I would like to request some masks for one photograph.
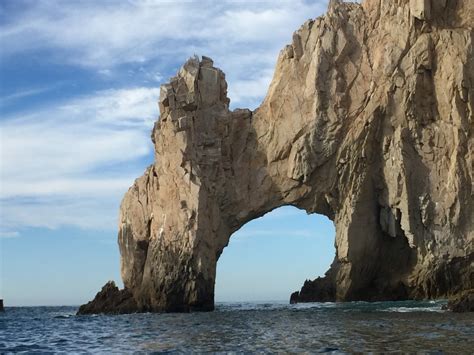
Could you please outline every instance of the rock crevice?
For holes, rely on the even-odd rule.
[[[360,4],[331,1],[327,15],[307,22],[293,35],[293,41],[280,52],[273,79],[265,99],[257,110],[230,110],[224,73],[215,66],[210,58],[190,58],[169,83],[162,86],[159,100],[160,114],[152,133],[155,150],[155,161],[127,192],[121,204],[119,220],[119,239],[122,277],[127,291],[133,295],[136,311],[184,311],[213,309],[216,264],[232,233],[249,221],[283,205],[292,205],[311,213],[327,215],[336,225],[336,257],[326,277],[306,282],[301,291],[292,295],[292,302],[339,300],[380,300],[447,297],[474,287],[473,261],[474,257],[473,166],[474,61],[473,44],[474,2],[467,0],[403,0],[391,1],[365,0]]]

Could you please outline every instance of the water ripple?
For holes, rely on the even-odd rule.
[[[441,310],[442,302],[388,302],[316,303],[291,305],[276,302],[256,303],[217,303],[216,312],[184,314],[141,314],[110,316],[75,316],[76,307],[31,307],[7,308],[5,313],[0,315],[0,353],[9,352],[43,353],[52,352],[111,352],[116,353],[143,352],[147,353],[204,352],[304,352],[338,354],[350,352],[423,352],[432,354],[445,353],[470,353],[474,348],[474,316],[470,314],[455,314]]]

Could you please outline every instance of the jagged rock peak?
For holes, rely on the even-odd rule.
[[[257,110],[229,110],[225,77],[209,58],[191,58],[162,89],[159,101],[161,116],[153,128],[152,138],[155,145],[155,161],[127,192],[121,204],[119,220],[119,240],[122,278],[136,305],[136,310],[163,311],[211,310],[214,306],[214,286],[217,260],[234,232],[249,221],[283,205],[292,205],[311,213],[327,215],[336,225],[336,257],[325,277],[306,282],[300,291],[291,295],[292,302],[326,300],[374,300],[447,297],[474,288],[473,132],[474,94],[474,64],[473,41],[474,2],[469,0],[365,0],[362,4],[331,1],[327,14],[302,25],[279,55],[273,79],[264,101]]]
[[[172,78],[169,84],[165,84],[161,86],[160,97],[159,102],[161,115],[166,117],[166,113],[173,112],[177,110],[192,111],[209,107],[218,103],[222,103],[228,107],[229,101],[227,97],[227,86],[224,73],[220,69],[214,68],[212,59],[204,56],[201,62],[196,55],[187,61],[180,69],[177,76]]]

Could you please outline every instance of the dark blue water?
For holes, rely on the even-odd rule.
[[[386,352],[390,351],[440,353],[474,353],[474,314],[455,314],[441,310],[442,302],[388,302],[372,303],[356,302],[343,304],[305,304],[291,305],[280,303],[236,303],[218,304],[215,312],[183,314],[141,314],[110,316],[75,316],[76,307],[18,307],[6,308],[6,312],[0,315],[0,352],[109,352],[118,353],[141,352],[214,352],[232,351],[241,352],[322,352],[333,353],[356,352]]]

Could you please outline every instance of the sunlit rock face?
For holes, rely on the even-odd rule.
[[[161,91],[159,100],[160,116],[151,134],[155,147],[155,161],[126,193],[120,209],[119,238],[122,277],[126,288],[136,301],[138,311],[213,310],[216,263],[232,234],[249,221],[283,205],[292,205],[311,213],[324,214],[334,221],[336,228],[336,257],[325,278],[306,282],[301,291],[292,295],[292,302],[326,300],[376,300],[445,297],[474,287],[473,147],[474,75],[473,37],[474,0],[367,0],[359,4],[331,1],[326,16],[306,22],[293,36],[293,41],[281,51],[267,96],[257,111],[230,110],[225,76],[208,57],[190,59]]]

